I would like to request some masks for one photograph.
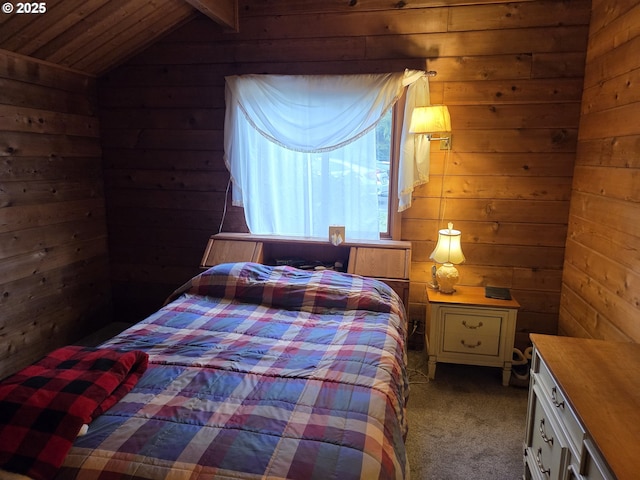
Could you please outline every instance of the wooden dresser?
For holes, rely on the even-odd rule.
[[[378,279],[390,285],[402,299],[407,309],[409,292],[409,275],[411,263],[411,242],[386,240],[372,241],[348,241],[334,247],[328,240],[313,238],[258,235],[239,233],[221,233],[210,237],[201,262],[201,268],[207,268],[221,263],[230,262],[249,261],[271,265],[302,259],[310,263],[321,262],[332,265],[339,264],[346,272]]]
[[[534,349],[533,353],[524,451],[525,479],[547,480],[551,479],[584,480],[607,479],[628,480],[640,478],[640,345],[589,339],[532,334]]]

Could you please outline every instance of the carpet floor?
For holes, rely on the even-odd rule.
[[[502,369],[439,363],[436,370],[436,378],[432,382],[427,379],[427,358],[424,350],[409,350],[409,364],[411,385],[408,406],[409,431],[406,442],[412,480],[455,480],[460,479],[491,480],[511,480],[522,479],[523,471],[522,455],[527,405],[528,388],[519,387],[502,387],[501,382]]]

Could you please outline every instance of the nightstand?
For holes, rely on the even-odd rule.
[[[426,340],[428,359],[428,374],[430,379],[435,379],[435,375],[437,362],[499,367],[503,368],[502,385],[509,385],[512,363],[517,311],[520,305],[514,299],[506,300],[486,298],[484,287],[457,286],[454,294],[443,294],[436,290],[427,289],[428,298]]]

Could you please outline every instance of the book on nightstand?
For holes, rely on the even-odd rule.
[[[506,300],[510,300],[512,299],[509,288],[490,286],[485,286],[485,297]]]

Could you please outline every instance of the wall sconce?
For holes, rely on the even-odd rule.
[[[440,141],[440,150],[451,150],[451,121],[448,107],[443,105],[434,105],[413,108],[409,131],[415,134],[425,134],[430,141]]]
[[[454,285],[459,281],[459,274],[454,264],[460,264],[466,260],[461,248],[461,231],[453,229],[453,223],[449,222],[448,229],[439,230],[438,240],[435,248],[429,258],[438,263],[443,264],[436,270],[436,275],[439,292],[450,294],[455,292]]]

